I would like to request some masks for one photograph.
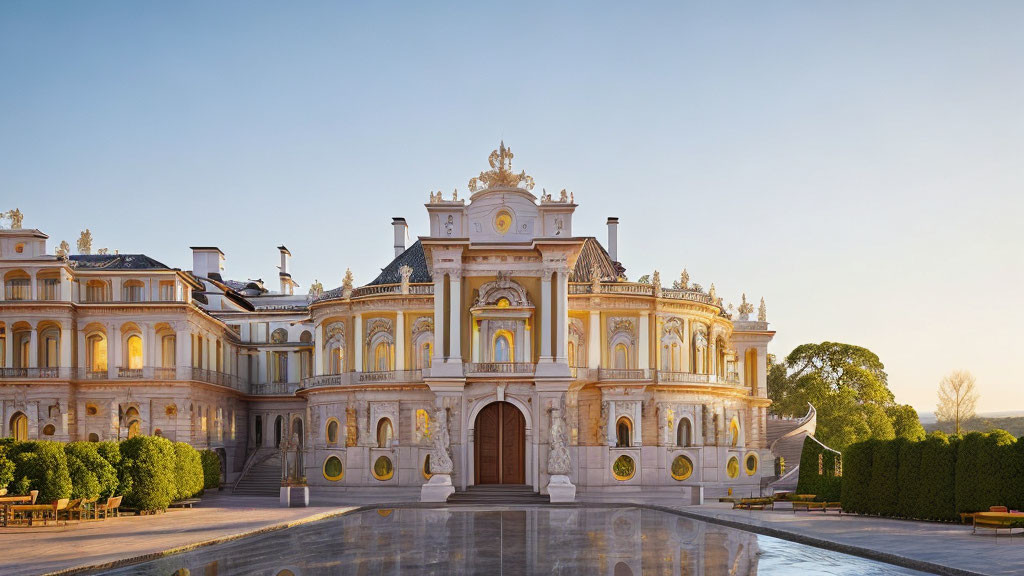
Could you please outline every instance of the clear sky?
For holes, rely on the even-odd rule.
[[[74,245],[80,229],[91,228],[95,247],[146,253],[172,266],[191,268],[190,245],[217,245],[227,254],[227,277],[275,279],[278,244],[293,252],[293,274],[304,292],[314,278],[333,288],[351,266],[358,284],[370,281],[392,256],[391,216],[406,216],[413,236],[427,233],[424,204],[431,190],[459,188],[486,166],[487,155],[503,138],[539,187],[576,193],[576,234],[605,238],[605,217],[620,216],[620,254],[631,280],[658,268],[667,284],[686,266],[695,282],[715,285],[728,302],[765,297],[777,336],[771,352],[783,356],[799,343],[829,340],[860,344],[881,355],[898,400],[932,411],[939,378],[953,368],[971,369],[979,379],[982,410],[1024,409],[1022,202],[1024,175],[1024,2],[673,2],[636,9],[629,3],[482,3],[284,2],[5,2],[0,3],[0,209],[21,208],[26,224]]]

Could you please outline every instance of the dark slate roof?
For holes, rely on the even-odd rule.
[[[257,290],[261,292],[265,291],[256,282],[248,281],[227,280],[222,282],[233,290],[240,292],[247,289]]]
[[[591,279],[591,270],[596,262],[599,267],[602,281],[609,282],[616,281],[620,275],[624,274],[625,270],[620,263],[612,261],[608,253],[598,240],[589,236],[585,241],[570,278],[570,282],[589,283]]]
[[[427,268],[422,243],[418,240],[397,257],[382,270],[379,276],[367,285],[399,284],[402,280],[399,270],[404,265],[410,266],[413,270],[410,280],[411,283],[431,283],[432,279]]]
[[[154,269],[171,270],[171,268],[143,254],[99,254],[83,255],[68,255],[69,260],[75,262],[79,269],[118,270],[149,270]]]

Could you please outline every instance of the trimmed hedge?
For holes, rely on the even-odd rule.
[[[1024,440],[1016,440],[1004,431],[996,431],[988,434],[970,433],[963,437],[948,438],[940,433],[932,434],[922,441],[914,442],[901,439],[887,441],[871,440],[850,445],[843,455],[842,501],[844,510],[857,513],[942,521],[957,520],[960,512],[986,511],[990,506],[1001,505],[1016,509],[1024,508]]]
[[[72,485],[71,498],[90,498],[109,497],[117,494],[118,482],[117,472],[113,465],[101,456],[96,443],[82,442],[72,442],[64,446]]]
[[[6,488],[14,479],[15,466],[13,461],[9,457],[9,452],[12,442],[6,441],[0,441],[0,488]]]
[[[804,439],[801,455],[797,490],[797,494],[813,494],[817,496],[816,500],[833,502],[841,500],[841,455],[834,451],[826,448],[813,438],[809,436]],[[819,468],[819,455],[821,459]]]
[[[70,498],[72,490],[72,483],[67,461],[62,443],[51,441],[30,441],[11,444],[10,457],[15,466],[14,474],[16,491],[24,493],[28,490],[39,490],[37,503],[46,504],[62,498]]]
[[[177,461],[173,442],[161,437],[147,436],[137,436],[120,443],[121,464],[121,476],[130,478],[130,488],[124,491],[124,506],[148,511],[166,509],[177,494],[176,473],[175,467]]]
[[[190,445],[184,442],[178,442],[173,445],[176,460],[175,471],[176,491],[174,500],[182,500],[201,493],[204,488],[204,472],[199,452]]]
[[[204,482],[204,488],[211,489],[220,487],[221,471],[221,459],[217,452],[208,449],[200,452]]]

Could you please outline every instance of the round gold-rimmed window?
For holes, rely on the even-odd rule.
[[[734,479],[738,477],[739,473],[739,460],[734,456],[728,460],[727,465],[727,473],[728,477]]]
[[[758,468],[758,461],[757,456],[753,453],[751,453],[746,456],[744,463],[746,464],[744,466],[746,474],[752,476],[757,472]]]
[[[512,215],[506,210],[501,210],[495,217],[494,222],[494,226],[497,232],[502,235],[506,234],[512,225]]]
[[[613,475],[617,480],[624,481],[631,479],[635,474],[635,462],[632,457],[624,454],[619,456],[614,462],[612,466]]]
[[[386,455],[378,457],[373,466],[372,473],[375,478],[379,480],[384,481],[391,479],[394,474],[394,469],[392,461]]]
[[[430,470],[430,455],[431,454],[427,453],[423,461],[423,466],[421,471],[424,478],[429,480],[432,476],[432,472]]]
[[[502,297],[498,299],[497,303],[497,307],[500,308],[509,308],[511,305],[509,298]]]
[[[330,481],[338,481],[342,479],[344,475],[344,472],[342,462],[339,457],[332,455],[325,460],[323,466],[323,474],[326,479]]]
[[[389,516],[393,513],[393,509],[378,509],[377,511],[378,515],[385,518]]]
[[[693,465],[691,460],[685,455],[677,455],[672,462],[670,471],[673,478],[678,481],[682,481],[687,479],[693,474]]]

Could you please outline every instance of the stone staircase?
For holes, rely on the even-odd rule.
[[[795,490],[799,473],[800,458],[804,441],[809,436],[813,436],[816,426],[816,411],[813,406],[808,405],[808,412],[804,417],[797,419],[789,419],[771,418],[767,420],[766,436],[773,456],[783,458],[785,463],[785,474],[780,477],[762,478],[762,487],[767,488],[771,491],[780,491]]]
[[[476,485],[467,487],[467,491],[457,491],[448,498],[448,504],[519,505],[540,505],[549,503],[549,497],[533,491],[532,487],[528,485],[502,484],[494,484],[492,485]]]
[[[281,483],[281,473],[282,467],[280,453],[275,449],[272,454],[250,467],[236,483],[233,489],[233,494],[245,496],[278,496]]]

